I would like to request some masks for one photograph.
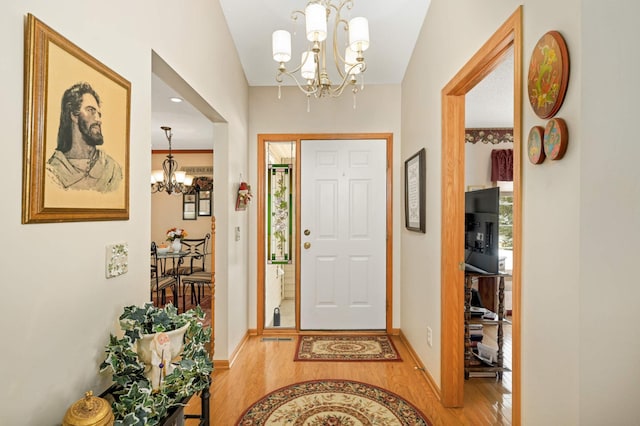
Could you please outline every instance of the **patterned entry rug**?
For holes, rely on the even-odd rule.
[[[255,403],[242,415],[236,424],[237,426],[260,425],[323,426],[349,426],[372,425],[384,426],[409,425],[432,425],[421,412],[411,404],[396,394],[375,386],[358,382],[342,380],[321,380],[297,383],[272,392]]]
[[[402,361],[390,338],[385,335],[340,335],[336,336],[324,335],[300,335],[298,342],[298,347],[295,358],[296,361]]]

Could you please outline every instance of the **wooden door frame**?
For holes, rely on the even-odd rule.
[[[295,278],[296,294],[295,298],[296,314],[296,325],[294,329],[289,328],[277,329],[265,329],[265,310],[264,306],[265,298],[265,261],[266,257],[264,241],[266,237],[265,219],[266,197],[265,167],[267,142],[294,142],[296,147],[296,158],[299,158],[301,140],[333,140],[378,139],[386,140],[386,157],[387,161],[386,174],[386,321],[386,333],[393,334],[393,228],[393,188],[392,184],[393,168],[393,133],[301,134],[295,134],[258,134],[257,159],[257,187],[255,191],[257,208],[257,327],[257,334],[295,334],[300,332],[300,232],[295,233],[294,249],[296,269]],[[300,207],[301,199],[299,190],[301,183],[300,162],[296,161],[295,168],[296,190],[294,200],[296,210],[295,225],[296,229],[300,229]]]
[[[442,210],[441,271],[441,309],[442,315],[441,380],[442,402],[445,407],[462,407],[464,400],[464,327],[463,323],[464,305],[464,250],[462,242],[464,238],[464,169],[465,95],[502,62],[508,50],[513,46],[514,62],[514,149],[513,268],[513,324],[512,361],[513,425],[519,425],[521,413],[521,338],[521,286],[522,206],[521,182],[522,152],[521,144],[522,126],[522,6],[520,6],[453,78],[442,90],[442,183],[441,206]]]

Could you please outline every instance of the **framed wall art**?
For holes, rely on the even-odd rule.
[[[545,155],[552,160],[558,160],[562,158],[566,151],[568,143],[568,132],[566,122],[561,118],[556,117],[549,120],[545,126],[543,142]]]
[[[196,208],[198,201],[197,193],[194,189],[193,191],[183,194],[183,220],[197,220],[197,213]]]
[[[426,193],[425,185],[426,167],[425,163],[426,159],[426,152],[424,148],[405,161],[405,226],[408,230],[417,232],[426,233],[425,215],[426,201],[425,197]]]
[[[556,31],[549,31],[541,37],[535,46],[531,56],[528,75],[528,95],[531,106],[538,117],[545,119],[554,116],[560,108],[563,102],[569,81],[569,57],[566,44],[561,34]]]
[[[129,144],[131,83],[126,80],[29,13],[27,20],[25,35],[25,62],[22,223],[122,220],[129,219]]]
[[[545,153],[543,148],[544,128],[540,126],[533,126],[530,131],[528,136],[527,147],[527,151],[528,157],[532,164],[541,164],[545,159]]]
[[[197,191],[198,199],[198,207],[197,212],[198,216],[212,216],[213,204],[213,181],[212,177],[204,176],[200,176],[195,178],[193,183]]]
[[[211,190],[203,190],[198,193],[198,216],[211,216],[212,214],[211,209],[212,211],[212,205]]]

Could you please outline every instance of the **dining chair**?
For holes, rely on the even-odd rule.
[[[165,273],[169,275],[186,275],[206,270],[206,259],[208,252],[208,245],[211,237],[208,232],[203,238],[185,238],[181,240],[182,246],[182,251],[187,253],[182,261],[177,265],[166,270]]]
[[[208,271],[199,271],[191,274],[185,275],[182,278],[182,297],[183,311],[186,311],[186,292],[188,287],[190,289],[191,297],[191,303],[196,306],[200,304],[201,297],[204,296],[204,292],[205,286],[212,290],[213,278],[212,273]]]
[[[179,293],[179,276],[167,275],[162,274],[159,268],[157,247],[155,242],[151,242],[151,264],[150,269],[151,273],[150,282],[150,297],[152,301],[154,300],[153,296],[155,290],[156,299],[155,299],[158,306],[164,306],[166,302],[166,289],[171,288],[174,301],[177,307],[177,297]]]

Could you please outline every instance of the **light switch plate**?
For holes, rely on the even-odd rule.
[[[128,243],[117,243],[106,246],[106,278],[113,278],[128,272]]]

